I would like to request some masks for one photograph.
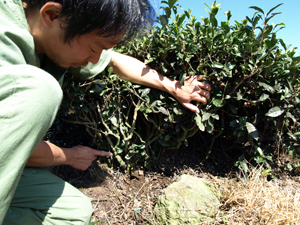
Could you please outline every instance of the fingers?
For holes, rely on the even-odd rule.
[[[77,146],[72,147],[78,149],[79,149],[80,152],[84,152],[84,150],[85,150],[87,154],[94,155],[96,159],[97,157],[98,156],[105,156],[110,157],[114,155],[110,152],[103,151],[99,150],[96,150],[92,148],[85,146],[79,145]]]
[[[210,97],[210,92],[205,90],[198,87],[195,87],[194,90],[194,92],[198,93],[197,94],[202,96],[206,98],[207,99],[211,98]]]
[[[200,112],[199,108],[191,103],[184,103],[183,106],[191,111],[196,113],[200,113]]]
[[[103,156],[110,157],[114,155],[110,152],[102,151],[98,150],[94,150],[94,152],[93,152],[95,156],[102,156],[105,157]]]
[[[198,81],[196,85],[200,88],[207,90],[207,91],[211,91],[211,86],[207,83],[199,82]]]
[[[199,75],[197,76],[191,76],[186,79],[187,82],[191,84],[197,86],[202,89],[204,89],[208,91],[211,91],[211,87],[210,84],[202,82],[198,82],[204,80],[206,80],[206,78],[204,77],[200,77]]]
[[[200,102],[205,105],[206,103],[207,105],[207,99],[208,99],[210,98],[203,95],[197,93],[193,93],[195,94],[192,96],[192,101],[195,101]]]

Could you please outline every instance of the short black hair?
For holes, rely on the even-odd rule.
[[[129,41],[146,28],[150,28],[155,20],[155,11],[149,1],[150,0],[22,0],[27,3],[27,10],[36,9],[40,9],[45,4],[50,1],[59,3],[62,5],[62,9],[59,15],[60,18],[64,18],[68,25],[65,31],[65,41],[67,41],[78,35],[85,34],[97,30],[99,35],[110,38],[121,34],[125,34],[121,42]]]

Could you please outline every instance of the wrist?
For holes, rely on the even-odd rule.
[[[64,158],[63,160],[65,165],[67,165],[72,166],[76,160],[75,160],[77,153],[75,149],[69,148],[62,148],[63,154],[64,152],[63,156],[64,154]]]
[[[159,79],[161,82],[161,88],[160,88],[161,90],[170,94],[174,96],[174,98],[176,94],[176,90],[182,86],[179,81],[171,79],[171,78],[164,76],[160,74],[159,75]],[[158,73],[155,71],[154,71],[154,72]]]

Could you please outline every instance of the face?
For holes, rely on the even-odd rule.
[[[96,33],[96,31],[84,35],[76,36],[70,40],[64,43],[63,33],[63,28],[61,33],[60,32],[51,38],[44,49],[48,57],[56,64],[61,67],[66,68],[73,67],[86,66],[90,62],[94,64],[98,62],[101,54],[104,49],[110,49],[114,47],[121,39],[121,37],[107,38],[103,38]]]

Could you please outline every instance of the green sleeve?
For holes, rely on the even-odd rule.
[[[106,68],[110,61],[112,56],[112,50],[103,50],[100,59],[97,64],[94,64],[90,63],[86,66],[85,67],[71,68],[69,70],[77,79],[84,80],[90,79],[94,77],[100,73]]]

